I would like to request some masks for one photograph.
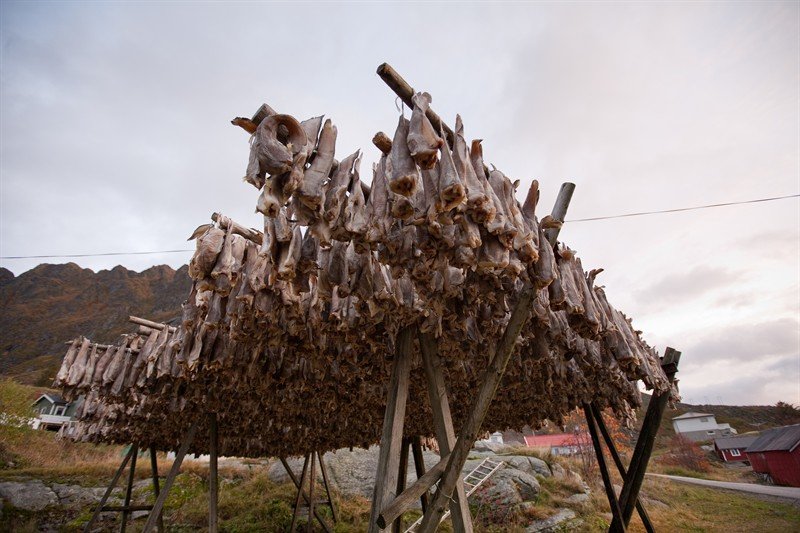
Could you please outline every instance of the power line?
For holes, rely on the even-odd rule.
[[[671,213],[721,207],[766,202],[800,197],[800,193],[782,196],[742,201],[711,204],[691,207],[662,210],[631,213],[616,215],[567,220],[566,223],[593,221],[632,217],[656,214]],[[112,256],[141,255],[162,254],[192,252],[195,250],[189,249],[182,249],[180,250],[146,251],[136,252],[120,252],[98,253],[76,254],[52,255],[10,256],[2,256],[0,259],[33,259],[56,258],[70,258]]]
[[[191,252],[196,251],[191,249],[186,249],[184,250],[174,250],[152,251],[130,252],[118,252],[98,253],[76,254],[52,255],[11,256],[2,256],[0,259],[11,259],[56,258],[72,258],[87,257],[110,256],[140,255],[161,254]]]
[[[690,207],[653,211],[639,212],[615,215],[567,220],[566,223],[577,222],[582,222],[641,216],[655,214],[671,213],[688,211],[728,206],[757,203],[800,197],[800,194],[794,194],[783,196],[741,201],[712,204]]]

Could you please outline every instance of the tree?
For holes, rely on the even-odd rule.
[[[597,476],[596,455],[584,414],[583,409],[576,409],[564,421],[564,431],[572,435],[568,445],[576,447],[576,454],[581,462],[581,468],[583,476],[588,479]],[[623,429],[622,425],[616,417],[603,411],[602,418],[618,453],[624,458],[631,450],[631,438]],[[606,452],[606,457],[611,461],[610,455]],[[598,429],[598,436],[602,439]]]

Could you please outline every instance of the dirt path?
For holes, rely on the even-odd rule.
[[[717,481],[678,476],[648,473],[647,475],[655,477],[666,478],[675,481],[705,486],[715,488],[740,491],[792,500],[796,504],[800,504],[800,488],[762,485],[742,483]]]

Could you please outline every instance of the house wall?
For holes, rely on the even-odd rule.
[[[776,484],[800,487],[800,445],[793,452],[783,451],[774,451],[751,453],[747,454],[750,459],[751,465],[755,472],[769,474]]]
[[[715,429],[707,430],[688,432],[682,432],[681,435],[695,442],[710,440],[721,437],[731,436],[732,432],[728,429]]]
[[[732,454],[733,450],[729,449],[727,450],[717,450],[717,454],[720,458],[722,460],[726,462],[743,462],[748,460],[747,455],[744,449],[735,449],[741,454],[737,456]]]
[[[718,426],[714,416],[708,416],[708,417],[684,419],[680,420],[673,420],[673,428],[678,433],[685,433],[706,430],[712,430],[717,429]]]

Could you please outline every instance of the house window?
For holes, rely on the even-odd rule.
[[[57,416],[64,416],[64,415],[66,411],[66,406],[57,406],[54,411],[54,415]]]
[[[730,451],[730,455],[733,457],[737,457],[741,456],[741,454],[739,450],[737,449],[731,449]]]
[[[708,422],[708,418],[706,417],[702,417],[701,419],[700,417],[700,422]]]
[[[708,432],[707,430],[707,435],[714,435],[715,433],[715,431],[713,430],[709,430]]]

